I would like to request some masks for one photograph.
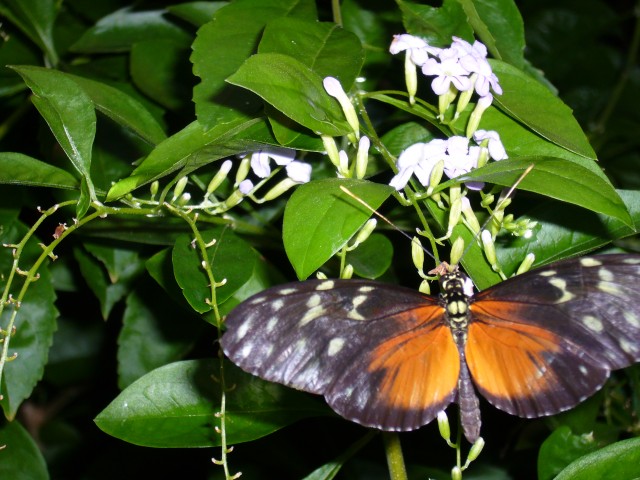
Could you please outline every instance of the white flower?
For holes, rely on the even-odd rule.
[[[477,144],[481,144],[485,140],[487,140],[487,147],[489,155],[492,159],[497,161],[507,159],[508,156],[504,147],[501,142],[499,134],[495,131],[478,130],[474,132],[473,137]]]
[[[261,178],[265,178],[269,176],[271,172],[270,164],[270,159],[274,160],[277,165],[286,165],[293,161],[296,154],[296,150],[274,147],[260,150],[251,155],[251,167],[255,175]]]
[[[308,183],[310,180],[312,170],[311,165],[303,162],[293,161],[286,165],[286,170],[288,177],[292,180],[297,183]]]
[[[430,177],[431,172],[436,163],[444,158],[446,149],[447,142],[440,139],[435,139],[427,143],[418,143],[409,147],[401,153],[398,159],[397,164],[399,172],[391,180],[390,185],[398,190],[404,188],[413,174],[415,174],[421,184],[425,186],[429,185]]]
[[[395,35],[389,49],[390,53],[395,55],[403,51],[408,55],[412,63],[417,66],[422,66],[429,56],[430,55],[437,55],[441,49],[430,46],[427,42],[420,38],[409,34],[403,34],[399,35]]]
[[[246,195],[250,193],[254,186],[251,180],[246,179],[241,182],[238,186],[238,190],[244,195]]]
[[[431,85],[432,89],[438,96],[448,92],[451,84],[455,86],[458,91],[464,91],[468,90],[472,87],[471,82],[468,76],[469,72],[458,62],[458,58],[447,50],[440,53],[441,63],[433,58],[429,58],[422,66],[422,71],[425,75],[437,77],[432,80]]]
[[[492,71],[491,67],[486,58],[487,54],[486,46],[481,42],[475,41],[473,45],[457,37],[453,37],[452,48],[458,50],[459,60],[460,64],[468,71],[477,74],[474,86],[476,92],[482,97],[486,96],[489,92],[490,87],[497,95],[502,94],[502,90],[498,82],[498,78]]]

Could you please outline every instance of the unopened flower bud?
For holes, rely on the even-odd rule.
[[[366,136],[362,136],[359,142],[355,166],[355,178],[360,179],[364,178],[367,169],[368,161],[368,153],[370,146],[370,139]]]
[[[424,294],[429,295],[431,294],[430,285],[428,281],[423,279],[419,287],[419,292],[423,293]]]
[[[220,185],[227,177],[230,170],[232,166],[232,160],[226,160],[221,164],[220,168],[209,183],[206,192],[206,196],[211,195]]]
[[[535,260],[535,255],[532,253],[528,253],[525,257],[525,258],[518,268],[516,272],[516,275],[520,275],[522,273],[529,271]]]
[[[486,230],[483,230],[481,236],[482,241],[486,258],[494,271],[497,271],[498,266],[497,259],[494,242],[490,231]]]
[[[368,239],[371,234],[375,229],[377,225],[377,220],[374,218],[370,218],[363,226],[358,232],[354,240],[353,248],[354,248],[363,243]]]
[[[484,438],[480,437],[474,442],[474,443],[470,449],[469,453],[467,457],[467,462],[471,462],[478,458],[485,444]]]
[[[326,135],[320,135],[325,149],[330,160],[336,167],[340,168],[340,159],[338,149],[335,141],[333,137]]]
[[[250,170],[251,166],[250,161],[251,163],[251,156],[245,156],[241,161],[236,173],[235,184],[236,186],[246,179]]]
[[[177,182],[173,193],[172,202],[175,202],[182,194],[186,186],[188,181],[188,177],[185,176],[180,178]]]
[[[344,269],[340,277],[340,278],[345,279],[351,279],[353,275],[354,271],[353,265],[349,264],[347,264]]]
[[[341,106],[346,119],[353,131],[356,138],[359,138],[359,121],[354,107],[339,81],[333,77],[324,77],[323,84],[325,89],[329,95],[337,99]]]
[[[452,265],[457,265],[459,262],[464,252],[465,244],[464,239],[460,236],[455,239],[452,245],[450,255],[450,261]]]
[[[421,272],[423,271],[424,261],[424,251],[421,243],[418,237],[413,237],[411,245],[411,249],[413,262],[417,269]]]
[[[480,97],[473,111],[470,116],[467,126],[466,135],[469,139],[478,128],[480,121],[485,110],[492,104],[493,98],[492,94],[487,94],[486,96]]]
[[[440,411],[437,415],[437,421],[439,432],[443,439],[449,443],[451,434],[449,421],[445,411]]]

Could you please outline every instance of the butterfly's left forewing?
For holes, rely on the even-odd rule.
[[[611,370],[625,367],[640,360],[640,268],[637,255],[605,255],[568,260],[512,278],[476,295],[470,307],[472,315],[466,348],[466,357],[473,379],[481,393],[494,405],[510,413],[526,417],[534,417],[556,413],[572,407],[597,391],[607,379]]]
[[[271,288],[253,297],[233,310],[226,319],[227,330],[222,339],[222,347],[231,360],[245,370],[260,377],[313,393],[324,395],[329,405],[339,414],[364,425],[389,430],[412,430],[429,422],[454,399],[460,368],[458,352],[444,318],[444,311],[435,298],[426,296],[410,289],[366,281],[314,280]]]

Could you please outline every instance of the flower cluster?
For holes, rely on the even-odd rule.
[[[390,53],[395,54],[405,51],[406,55],[405,72],[408,90],[412,101],[417,89],[416,70],[419,67],[424,75],[434,77],[431,83],[431,87],[435,94],[441,96],[440,112],[441,116],[458,92],[470,92],[475,91],[480,97],[491,102],[492,98],[490,90],[499,95],[503,93],[498,81],[487,60],[487,50],[484,44],[476,40],[473,44],[454,36],[451,46],[447,48],[440,48],[431,46],[424,40],[408,34],[395,35],[390,48]],[[457,111],[461,111],[468,103],[470,94],[460,97],[464,105],[459,105]]]
[[[402,152],[397,161],[398,173],[392,178],[390,185],[398,190],[404,189],[413,174],[423,186],[433,187],[439,183],[443,172],[450,178],[455,178],[485,164],[489,158],[496,160],[502,160],[508,157],[497,132],[491,131],[477,130],[472,137],[477,145],[469,145],[469,138],[462,136],[453,136],[446,140],[440,139],[434,139],[427,143],[419,143],[412,145]],[[482,184],[478,182],[469,182],[466,187],[476,190],[482,188]]]

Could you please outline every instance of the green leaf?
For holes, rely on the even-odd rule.
[[[26,429],[17,421],[8,422],[4,420],[0,426],[0,444],[3,448],[4,453],[0,465],[0,478],[15,480],[46,480],[50,479],[45,460],[35,440],[31,437]]]
[[[123,389],[141,377],[154,369],[179,359],[189,351],[198,338],[202,336],[206,323],[176,305],[168,296],[157,287],[153,288],[148,282],[142,282],[127,298],[122,328],[118,337],[118,386]]]
[[[283,240],[286,253],[296,272],[299,279],[306,279],[344,246],[371,216],[371,211],[342,191],[339,186],[344,186],[375,209],[392,193],[391,187],[362,180],[348,180],[331,178],[311,182],[298,187],[287,203],[284,215],[283,228]]]
[[[490,60],[493,71],[498,77],[504,94],[494,96],[494,102],[498,107],[517,120],[530,128],[546,139],[570,151],[589,159],[596,159],[596,155],[589,143],[582,129],[573,116],[570,108],[544,86],[513,66],[497,60]]]
[[[15,323],[16,332],[10,338],[9,355],[17,354],[17,358],[5,365],[0,388],[0,394],[4,397],[0,402],[6,417],[11,420],[15,417],[16,413],[22,402],[30,396],[34,387],[42,377],[56,326],[57,310],[55,306],[56,297],[50,274],[46,266],[41,266],[38,271],[40,276],[38,280],[30,284],[17,315]],[[14,244],[21,240],[28,230],[21,222],[4,223],[0,233],[0,244]],[[20,258],[20,267],[27,270],[39,256],[43,252],[34,237],[24,249]],[[0,271],[6,276],[10,270],[13,259],[11,250],[3,247],[0,251]],[[23,277],[17,276],[10,291],[14,298],[19,295]],[[0,320],[0,325],[6,326],[13,309],[5,308]]]
[[[219,380],[221,373],[218,360],[192,360],[178,362],[156,369],[130,385],[96,417],[95,422],[99,428],[110,435],[133,444],[161,448],[188,448],[220,446],[220,438],[212,426],[220,424],[215,415],[220,409],[221,394]],[[329,414],[328,408],[307,395],[260,379],[246,374],[230,363],[224,362],[225,385],[235,387],[226,393],[226,430],[228,445],[250,441],[267,435],[302,418]]]
[[[15,25],[43,51],[52,65],[57,65],[58,61],[58,55],[54,46],[53,33],[53,26],[56,18],[57,10],[56,2],[52,0],[4,0],[0,6],[0,14],[8,19]]]
[[[257,147],[251,140],[247,141],[242,140],[243,135],[250,137],[255,134],[266,133],[266,123],[260,119],[246,121],[238,121],[233,124],[220,125],[206,132],[198,121],[193,122],[158,145],[134,171],[132,175],[116,183],[109,191],[107,195],[107,201],[111,201],[129,193],[135,189],[178,170],[184,168],[183,174],[186,174],[202,166],[228,156]]]
[[[184,30],[175,24],[169,21],[163,10],[132,11],[130,7],[126,7],[111,14],[99,20],[94,27],[90,28],[71,47],[73,51],[87,53],[100,53],[117,52],[129,50],[135,43],[146,40],[168,39],[187,47],[191,42],[191,36]]]
[[[538,480],[551,480],[570,463],[580,457],[597,449],[598,446],[592,434],[588,434],[574,435],[569,427],[564,426],[555,430],[541,445],[538,457]]]
[[[0,184],[14,184],[19,185],[49,187],[67,189],[78,189],[79,185],[78,180],[66,171],[36,159],[20,153],[6,152],[0,152]]]
[[[201,232],[204,241],[209,244],[215,239],[215,243],[208,248],[207,252],[215,281],[220,282],[224,280],[225,284],[216,288],[216,304],[222,304],[228,299],[250,279],[256,263],[257,255],[253,249],[244,241],[235,235],[229,228],[218,227]],[[199,250],[192,246],[192,237],[185,234],[178,237],[172,251],[172,259],[176,280],[182,290],[185,297],[194,310],[200,313],[207,312],[212,308],[208,301],[212,300],[210,282],[203,268]]]
[[[308,0],[280,0],[268,2],[261,0],[237,0],[215,12],[213,20],[199,29],[193,45],[193,54],[191,58],[195,74],[203,80],[194,87],[194,98],[198,120],[209,129],[223,123],[240,120],[246,120],[261,108],[261,103],[258,98],[225,82],[255,50],[266,24],[270,21],[280,17],[289,16],[313,20],[317,18],[315,2]],[[218,46],[225,48],[214,48]]]
[[[539,223],[530,239],[499,238],[497,250],[499,261],[507,274],[512,274],[528,252],[533,252],[536,256],[536,266],[587,253],[607,245],[613,241],[634,234],[640,226],[640,191],[616,191],[630,211],[633,221],[633,228],[619,220],[609,216],[586,211],[578,207],[551,201],[543,201],[523,213],[523,216]]]
[[[371,279],[376,279],[385,273],[391,265],[393,254],[393,246],[390,240],[385,236],[374,232],[367,240],[353,251],[347,253],[347,262],[353,266],[356,274],[361,277]]]
[[[506,62],[519,68],[524,67],[524,60],[523,55],[525,44],[523,20],[513,0],[458,0],[466,13],[469,21],[480,41],[484,43],[491,55],[495,58]]]
[[[100,302],[102,317],[106,320],[115,304],[127,295],[131,289],[133,283],[145,267],[136,251],[112,246],[108,247],[89,242],[85,242],[86,251],[81,248],[74,249],[74,255],[79,264],[80,270],[86,282]]]
[[[531,164],[535,166],[523,179],[517,188],[536,193],[558,200],[580,206],[589,210],[614,217],[631,227],[632,221],[626,206],[613,187],[609,182],[578,163],[557,158],[541,157],[520,157],[491,163],[483,167],[439,185],[438,190],[443,189],[454,183],[470,181],[470,180],[481,181],[511,187]]]
[[[118,124],[127,128],[150,144],[154,145],[164,140],[166,136],[162,127],[145,106],[136,99],[120,90],[104,83],[74,75],[69,76],[80,86],[90,98],[98,110]]]
[[[97,201],[96,195],[90,175],[92,148],[95,135],[96,121],[95,109],[93,103],[89,97],[71,77],[58,71],[39,67],[26,66],[14,67],[13,69],[20,74],[34,94],[32,101],[47,123],[55,137],[77,170],[82,176],[85,190],[89,197],[86,201]]]
[[[554,480],[591,480],[620,479],[634,479],[640,477],[640,438],[634,438],[618,442],[584,456],[573,462],[556,476]]]
[[[286,55],[271,53],[259,53],[246,60],[236,73],[226,79],[231,84],[243,87],[257,94],[289,118],[317,133],[333,136],[340,136],[348,133],[352,130],[344,118],[344,114],[337,100],[329,96],[324,89],[321,77],[307,66],[295,59]]]
[[[211,1],[195,1],[182,4],[172,5],[167,7],[167,10],[176,16],[198,27],[199,27],[210,21],[217,10],[227,5],[228,2],[221,1],[217,2]]]
[[[397,2],[402,12],[403,23],[408,33],[422,37],[435,46],[442,47],[450,45],[454,35],[473,42],[473,32],[463,8],[457,0],[444,0],[439,8],[398,0]]]
[[[155,39],[136,43],[132,46],[130,61],[130,71],[134,83],[141,91],[164,107],[173,110],[178,110],[187,106],[190,107],[193,79],[189,60],[190,48],[186,46],[167,39]]]
[[[344,89],[348,91],[359,74],[364,58],[364,54],[361,43],[357,36],[333,23],[321,23],[314,20],[308,20],[284,17],[275,20],[267,24],[257,52],[262,53],[277,53],[289,56],[302,63],[322,78],[332,76],[339,79]]]

